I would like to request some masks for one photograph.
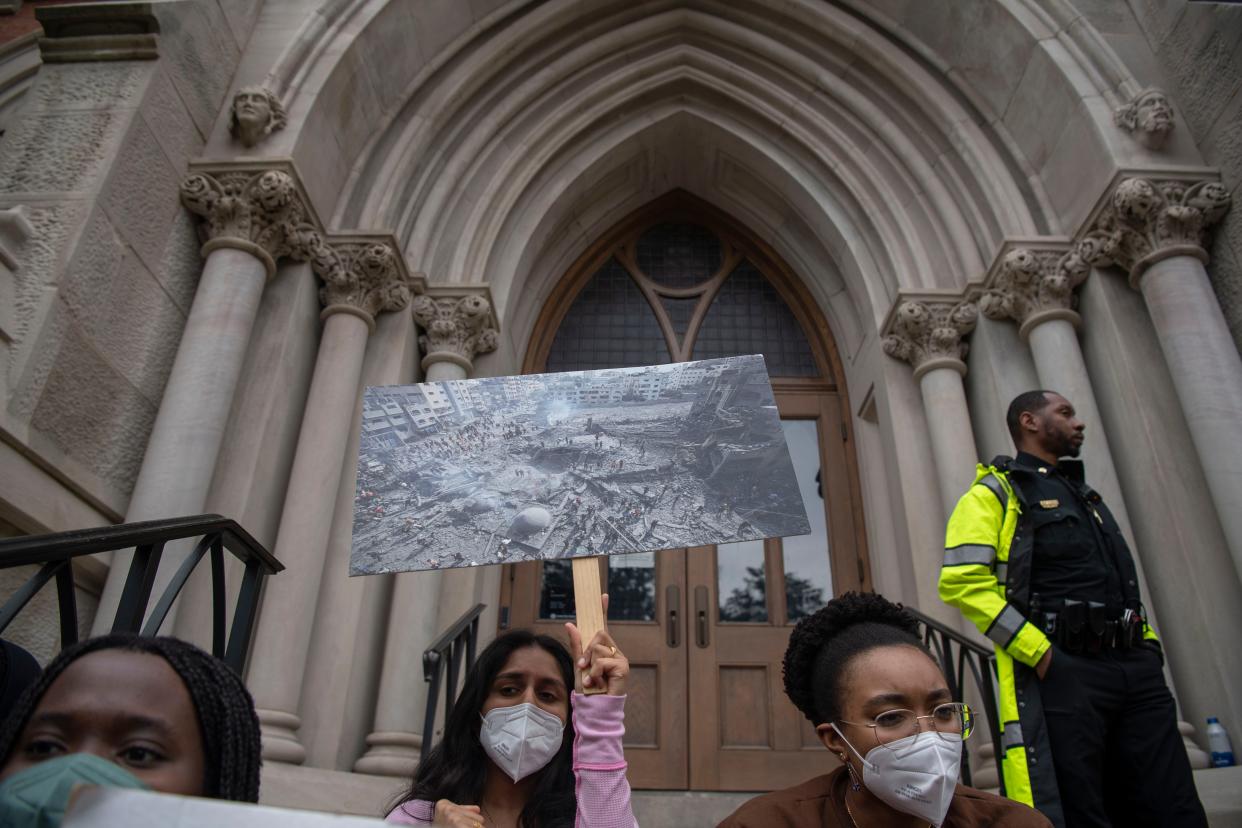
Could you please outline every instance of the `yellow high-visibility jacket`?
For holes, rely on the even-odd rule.
[[[957,608],[995,644],[998,673],[998,703],[1001,733],[1004,795],[1040,809],[1056,826],[1064,823],[1034,667],[1052,645],[1045,633],[1027,620],[1034,533],[1021,493],[1021,476],[1032,472],[1010,465],[1010,458],[1000,457],[987,466],[978,465],[975,481],[958,502],[946,528],[945,557],[939,580],[939,597]],[[1095,493],[1083,486],[1102,519],[1111,543],[1120,543],[1118,558],[1128,604],[1138,605],[1139,598],[1133,560],[1114,519]],[[1144,637],[1156,641],[1155,632],[1145,626]],[[1072,461],[1062,461],[1060,469]]]

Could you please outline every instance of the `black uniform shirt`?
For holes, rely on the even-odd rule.
[[[1045,607],[1062,599],[1101,602],[1118,609],[1122,603],[1118,573],[1104,544],[1100,521],[1095,509],[1085,501],[1078,486],[1056,467],[1028,453],[1019,452],[1013,464],[1026,472],[1021,477],[1023,495],[1031,517],[1034,538],[1030,593],[1039,595]]]

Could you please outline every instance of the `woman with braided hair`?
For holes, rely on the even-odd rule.
[[[901,607],[875,594],[846,593],[796,624],[784,658],[784,685],[790,699],[815,727],[820,741],[841,760],[842,767],[800,785],[752,799],[722,823],[721,828],[828,826],[832,828],[855,828],[919,826],[1050,828],[1048,820],[1028,806],[956,784],[962,748],[974,725],[970,709],[952,698],[941,670],[918,636],[918,621]]]
[[[221,660],[188,643],[172,638],[114,634],[89,639],[64,649],[19,700],[0,728],[0,792],[24,770],[28,778],[36,767],[55,760],[89,766],[88,778],[101,774],[106,785],[114,776],[120,784],[142,785],[161,792],[257,803],[261,760],[259,726],[252,699],[239,677]]]

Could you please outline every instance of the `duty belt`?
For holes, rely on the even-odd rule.
[[[1103,603],[1087,601],[1065,600],[1057,611],[1033,610],[1029,619],[1065,651],[1074,654],[1093,654],[1108,650],[1127,650],[1142,644],[1144,621],[1142,614],[1129,608],[1119,612],[1112,611]]]

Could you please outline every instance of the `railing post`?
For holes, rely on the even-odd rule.
[[[231,632],[228,641],[225,660],[236,672],[242,673],[246,659],[256,616],[264,573],[258,561],[251,561],[247,565],[240,589]]]
[[[123,588],[111,632],[127,632],[138,633],[140,628],[163,550],[164,542],[141,545],[136,548]]]
[[[75,588],[73,578],[71,561],[67,560],[62,562],[56,572],[56,576],[61,637],[61,648],[72,645],[78,641],[78,623]]]
[[[226,629],[226,586],[222,536],[218,534],[211,545],[211,554],[212,606],[213,611],[212,630],[212,652],[216,657],[223,658],[227,648]]]
[[[432,672],[429,678],[430,685],[426,711],[424,719],[423,736],[420,747],[420,763],[425,762],[432,748],[434,727],[436,714],[443,662],[438,653],[424,653],[424,660],[425,672],[428,668],[428,659],[432,658],[430,668]]]

